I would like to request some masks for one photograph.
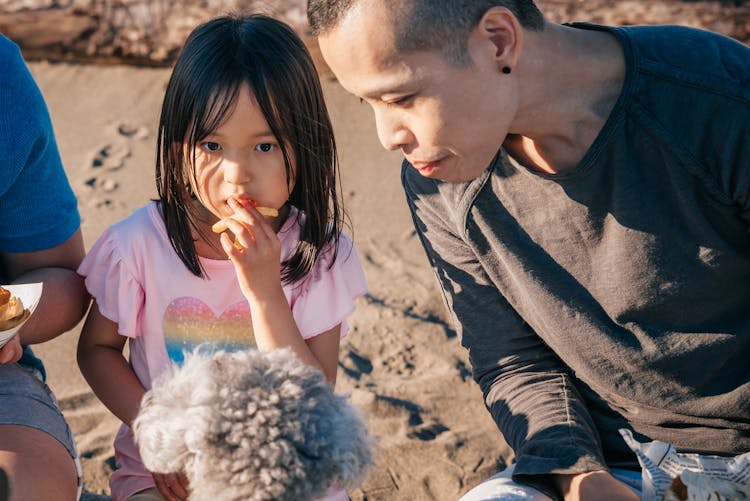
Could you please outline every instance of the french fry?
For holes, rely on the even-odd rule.
[[[261,215],[269,217],[278,217],[278,210],[271,208],[258,206],[260,207],[255,207],[256,209]],[[228,228],[225,218],[215,223],[212,227],[212,231],[216,233],[221,233],[227,230]]]
[[[231,218],[226,218],[219,221],[212,226],[212,231],[215,233],[222,233],[228,229],[227,223],[226,221]],[[239,242],[236,237],[233,244],[239,251],[244,248]]]
[[[227,225],[226,220],[222,219],[212,225],[212,231],[215,233],[222,233],[228,229]]]
[[[277,217],[279,214],[278,210],[268,207],[258,206],[254,208],[261,214],[261,215],[269,217]]]

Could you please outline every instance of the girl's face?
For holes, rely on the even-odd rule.
[[[293,186],[293,181],[287,179],[282,151],[248,85],[242,84],[236,102],[221,125],[195,146],[195,177],[191,176],[191,185],[200,203],[217,218],[230,217],[233,212],[227,203],[228,198],[242,196],[251,198],[257,205],[277,209],[281,208],[289,197]],[[293,167],[295,159],[290,159]]]

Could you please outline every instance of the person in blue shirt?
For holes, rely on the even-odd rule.
[[[37,308],[15,336],[0,348],[0,467],[7,476],[12,501],[75,500],[81,495],[81,472],[71,432],[48,386],[43,364],[32,352],[30,345],[47,341],[73,328],[83,316],[90,302],[81,278],[74,272],[85,254],[76,199],[63,170],[46,104],[15,43],[0,34],[0,185],[0,284],[11,284],[43,282],[43,293]]]

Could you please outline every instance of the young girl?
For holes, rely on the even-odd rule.
[[[117,468],[110,481],[113,500],[185,500],[190,490],[183,475],[163,475],[147,471],[141,462],[130,425],[138,413],[141,397],[170,360],[181,361],[183,352],[201,344],[223,349],[291,347],[304,362],[320,368],[334,385],[340,337],[347,333],[346,317],[354,310],[354,299],[366,291],[364,275],[350,239],[340,233],[342,210],[336,193],[337,161],[332,130],[315,68],[304,45],[288,26],[269,18],[257,15],[241,18],[223,16],[193,30],[177,62],[167,88],[160,119],[156,171],[159,198],[108,229],[95,243],[79,269],[95,302],[83,328],[77,353],[81,371],[100,400],[124,422],[115,440]],[[222,234],[213,233],[211,227],[221,219],[227,228]],[[327,499],[346,499],[346,494],[332,490]],[[278,209],[278,215],[262,215],[259,208]],[[122,356],[126,338],[129,342],[129,361]]]

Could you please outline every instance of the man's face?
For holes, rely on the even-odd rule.
[[[355,5],[336,28],[320,36],[319,43],[324,58],[344,88],[373,107],[380,142],[389,150],[401,149],[406,158],[423,176],[453,182],[467,181],[476,177],[484,171],[502,144],[515,111],[511,106],[514,88],[504,81],[493,58],[495,47],[474,33],[469,37],[469,52],[474,62],[463,65],[451,61],[440,51],[399,53],[395,46],[393,24],[386,2],[362,1]]]

